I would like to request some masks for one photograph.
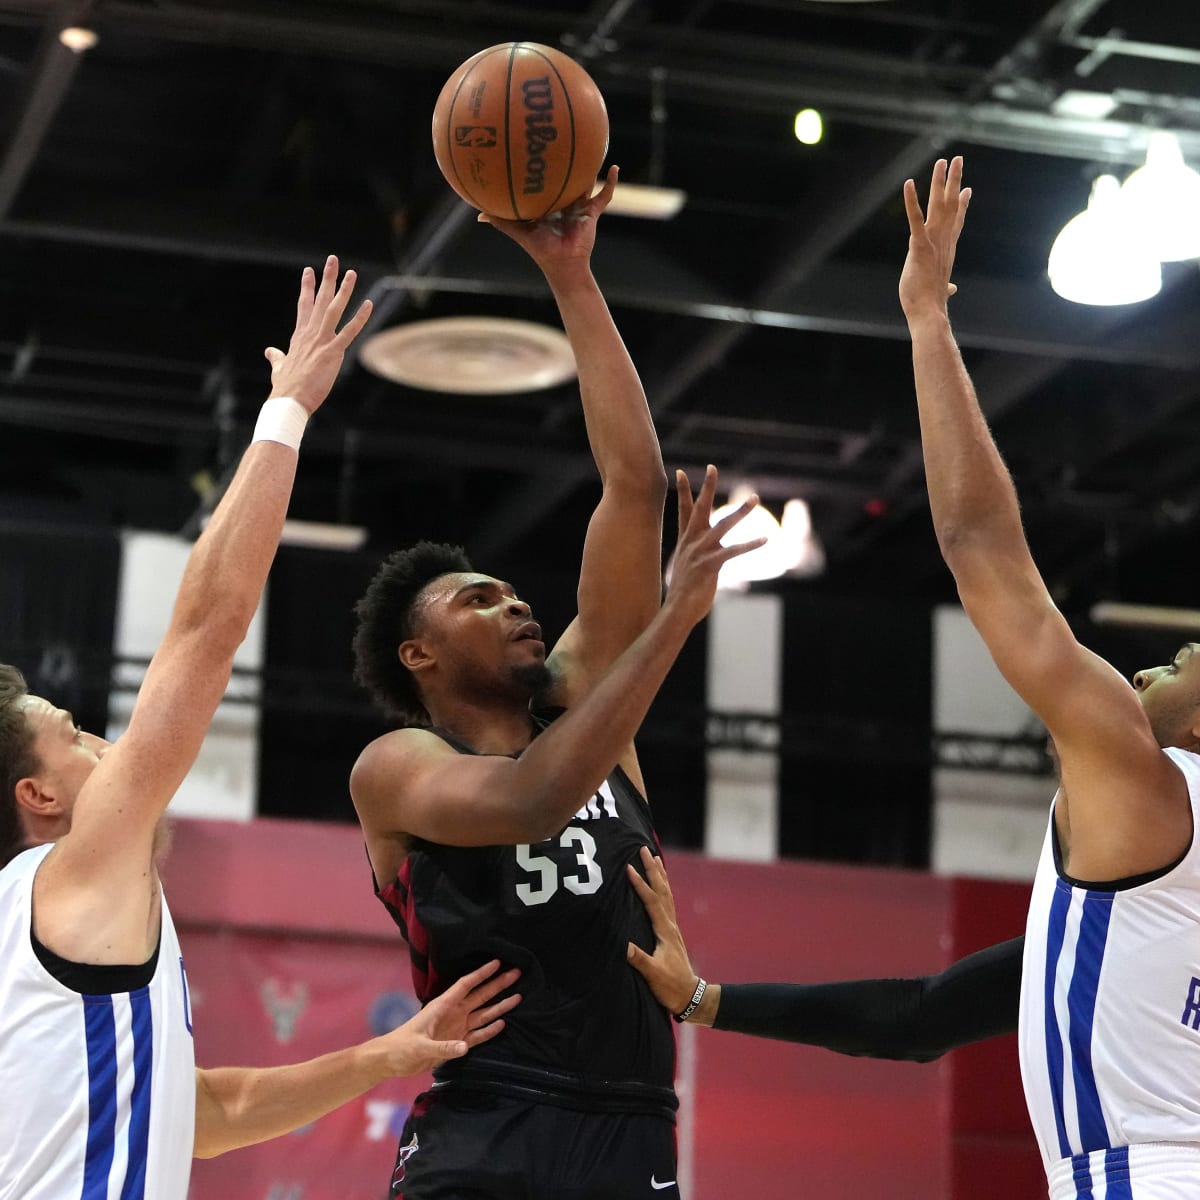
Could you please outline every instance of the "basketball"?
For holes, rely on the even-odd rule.
[[[607,152],[609,128],[605,103],[594,81],[578,63],[553,47],[527,42],[510,42],[486,48],[465,61],[448,79],[435,104],[432,125],[433,147],[438,166],[453,189],[470,205],[488,214],[511,219],[534,220],[566,206],[592,191]]]

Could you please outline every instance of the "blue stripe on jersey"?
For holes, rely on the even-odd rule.
[[[1075,1200],[1094,1200],[1089,1157],[1085,1154],[1072,1156],[1073,1180],[1075,1187]]]
[[[131,1103],[128,1161],[126,1176],[121,1193],[121,1200],[144,1200],[149,1138],[151,1089],[153,1062],[153,1025],[151,999],[147,988],[131,993],[134,1081]]]
[[[1047,1064],[1050,1088],[1061,1155],[1069,1158],[1072,1152],[1067,1136],[1064,1115],[1064,1049],[1055,1009],[1055,980],[1064,942],[1066,922],[1071,900],[1071,890],[1063,884],[1057,884],[1050,909],[1046,954],[1044,984],[1044,1015]]]
[[[1126,1146],[1108,1150],[1105,1155],[1106,1200],[1133,1200],[1129,1162],[1129,1147]]]
[[[81,1200],[107,1200],[110,1172],[114,1155],[117,1091],[116,1029],[111,996],[85,996],[83,1000],[89,1084],[89,1118],[84,1175]]]
[[[1084,899],[1073,972],[1068,992],[1069,1035],[1082,1153],[1110,1148],[1111,1143],[1101,1107],[1092,1061],[1091,1046],[1098,987],[1112,907],[1112,894],[1088,892]]]

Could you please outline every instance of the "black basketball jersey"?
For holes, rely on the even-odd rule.
[[[655,943],[650,921],[626,874],[626,863],[639,864],[640,847],[658,848],[647,803],[619,767],[557,835],[532,845],[456,847],[416,840],[394,882],[376,890],[409,943],[415,989],[423,1003],[493,957],[521,969],[521,1005],[505,1016],[506,1029],[496,1038],[436,1071],[435,1080],[495,1084],[491,1089],[532,1096],[549,1090],[560,1103],[578,1100],[581,1107],[674,1113],[674,1036],[671,1020],[625,957],[629,940],[651,952]],[[473,752],[441,731],[435,731],[461,753]]]

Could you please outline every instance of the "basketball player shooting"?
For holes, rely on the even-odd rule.
[[[1014,486],[993,441],[951,330],[947,309],[955,253],[971,192],[962,187],[962,159],[934,167],[927,211],[922,212],[912,180],[904,188],[911,237],[899,295],[909,325],[929,499],[938,542],[965,608],[1005,678],[1045,723],[1057,750],[1061,770],[1027,919],[1018,1038],[1024,1085],[1053,1200],[1090,1195],[1148,1200],[1200,1195],[1200,853],[1194,835],[1200,792],[1200,646],[1188,643],[1165,665],[1139,671],[1129,685],[1111,666],[1079,643],[1051,598],[1025,541]]]
[[[418,1073],[499,1033],[516,998],[495,999],[519,974],[485,962],[407,1024],[384,1037],[301,1064],[276,1068],[196,1070],[184,961],[159,879],[157,859],[163,811],[195,760],[256,607],[281,533],[305,424],[330,392],[343,356],[369,316],[369,301],[337,331],[354,288],[353,271],[338,284],[338,260],[328,259],[318,288],[312,270],[305,270],[289,352],[269,349],[273,387],[236,475],[189,558],[167,634],[150,664],[126,732],[113,744],[78,728],[70,713],[28,691],[16,668],[0,665],[0,923],[0,1197],[28,1200],[118,1196],[131,1200],[185,1200],[193,1154],[208,1157],[301,1127],[391,1075]]]
[[[677,477],[681,529],[672,586],[660,608],[664,470],[641,384],[589,268],[597,218],[613,193],[615,170],[598,196],[530,226],[489,218],[530,253],[551,286],[576,357],[586,426],[604,490],[586,532],[578,589],[578,615],[547,655],[544,633],[511,583],[478,572],[457,548],[421,543],[386,560],[358,607],[357,677],[402,725],[364,748],[350,782],[379,894],[408,940],[416,991],[425,1000],[489,958],[521,967],[523,1001],[498,1039],[435,1073],[435,1088],[417,1101],[402,1136],[392,1195],[410,1200],[470,1196],[624,1200],[643,1195],[676,1196],[674,1050],[670,1018],[624,961],[627,941],[652,945],[650,923],[625,879],[625,865],[656,841],[632,739],[689,630],[711,607],[719,563],[762,542],[722,549],[718,541],[754,504],[709,529],[717,473],[710,467],[695,504],[685,477]]]

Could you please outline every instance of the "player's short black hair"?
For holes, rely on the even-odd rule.
[[[412,675],[400,661],[396,648],[414,634],[414,601],[427,584],[444,574],[470,572],[474,569],[461,546],[422,541],[408,549],[395,552],[384,560],[355,609],[358,622],[354,637],[355,680],[368,691],[377,705],[392,717],[398,718],[406,725],[428,726],[429,718]]]
[[[22,702],[28,694],[26,679],[16,667],[0,663],[0,785],[4,789],[0,798],[0,868],[5,865],[25,847],[25,835],[19,815],[15,793],[16,784],[21,779],[37,772],[40,764],[34,749],[34,732],[26,717]]]

